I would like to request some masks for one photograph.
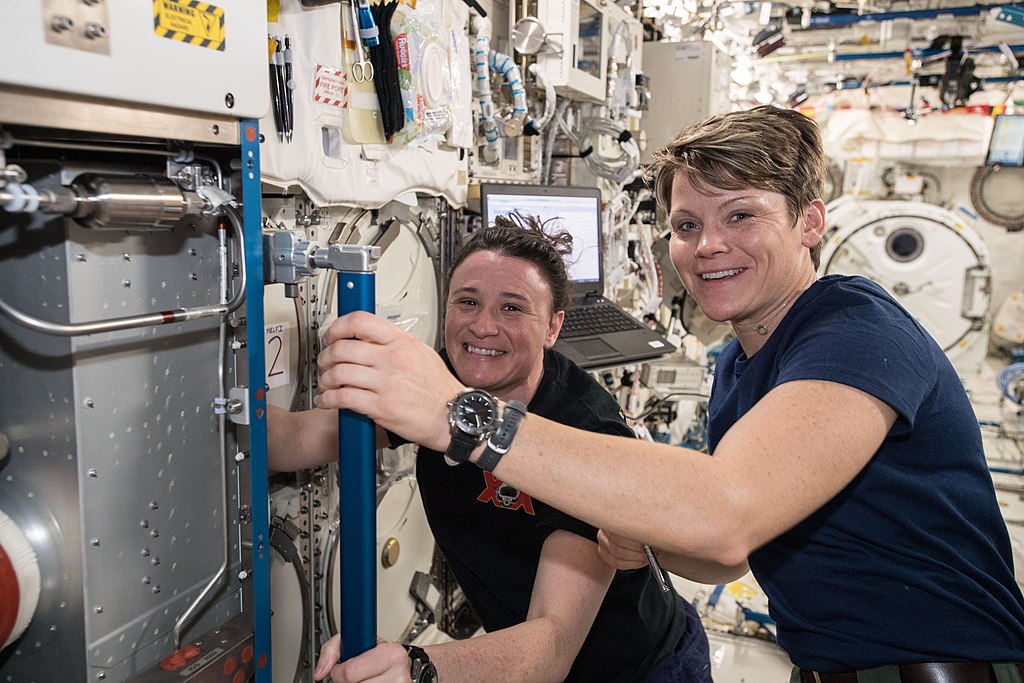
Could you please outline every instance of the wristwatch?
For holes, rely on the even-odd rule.
[[[427,653],[422,648],[415,646],[409,645],[404,647],[406,647],[410,663],[410,673],[412,683],[438,683],[438,676],[436,668],[431,662]]]
[[[520,423],[525,416],[528,408],[522,402],[515,400],[508,400],[500,424],[491,437],[487,441],[487,445],[476,463],[480,468],[492,472],[500,460],[509,449],[518,429]]]
[[[459,464],[467,461],[475,447],[491,436],[498,425],[499,420],[497,400],[488,392],[476,389],[467,389],[456,396],[449,404],[449,423],[451,430],[451,440],[446,456],[450,464]]]

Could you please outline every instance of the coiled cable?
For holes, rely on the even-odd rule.
[[[566,122],[563,113],[561,108],[555,113],[555,118],[560,128],[580,150],[579,155],[592,173],[623,186],[639,174],[639,148],[630,131],[620,124],[607,118],[590,119],[585,121],[579,134],[575,133]],[[597,145],[601,136],[609,136],[618,143],[617,152],[608,155],[598,152]]]

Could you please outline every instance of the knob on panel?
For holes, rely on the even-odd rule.
[[[31,621],[38,603],[40,591],[40,574],[35,552],[25,535],[9,516],[0,509],[0,593],[4,598],[0,603],[0,649],[4,648],[21,636]]]

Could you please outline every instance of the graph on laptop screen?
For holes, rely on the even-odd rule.
[[[574,284],[601,283],[601,218],[600,191],[596,188],[487,184],[481,184],[481,210],[485,223],[489,226],[493,224],[497,216],[517,211],[524,215],[533,215],[546,222],[545,229],[549,234],[563,229],[573,236],[573,253],[566,259],[567,271],[570,279]]]

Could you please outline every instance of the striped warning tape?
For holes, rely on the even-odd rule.
[[[225,18],[223,8],[196,0],[153,0],[154,31],[157,36],[213,50],[225,51]]]

